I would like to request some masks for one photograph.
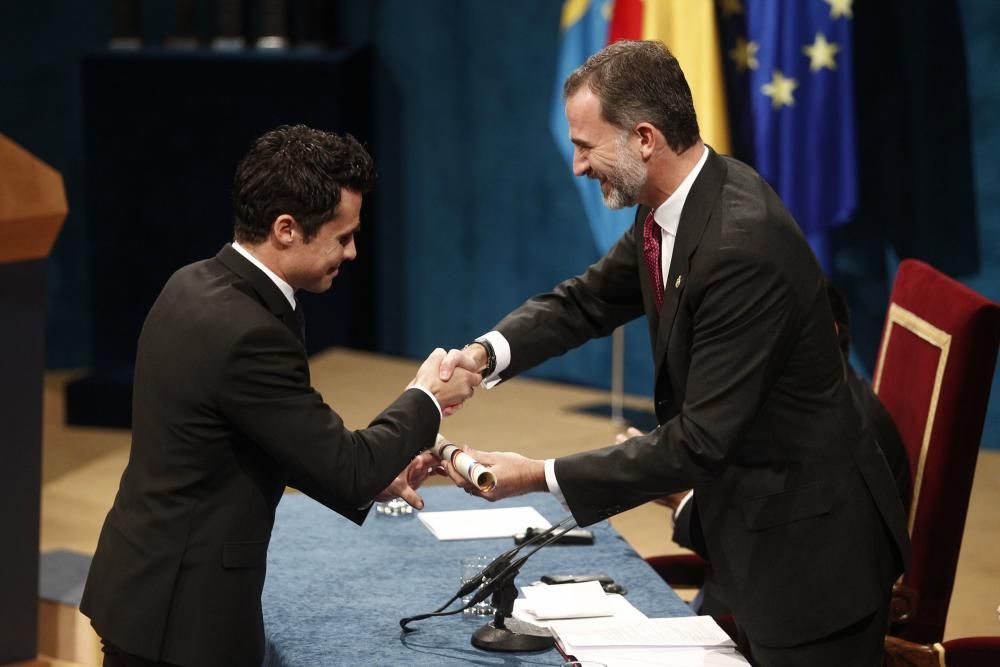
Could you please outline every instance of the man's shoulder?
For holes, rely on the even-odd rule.
[[[733,220],[764,219],[788,214],[778,196],[763,177],[749,165],[729,156],[720,156],[726,165],[726,176],[721,193],[723,206],[722,213]]]
[[[163,292],[172,291],[201,290],[206,285],[225,279],[226,274],[234,275],[230,272],[226,271],[224,266],[217,259],[213,257],[188,264],[176,270],[168,279],[163,288]]]
[[[252,326],[284,326],[268,309],[254,289],[247,281],[230,270],[215,257],[187,265],[177,270],[168,280],[150,313],[170,320],[173,325],[197,332],[211,332],[215,335],[221,335],[227,332],[234,336]]]
[[[732,157],[720,156],[726,164],[726,177],[721,191],[714,221],[717,229],[717,248],[721,250],[741,250],[753,255],[772,258],[776,248],[793,249],[803,245],[804,240],[797,224],[778,196],[763,177],[751,167]]]

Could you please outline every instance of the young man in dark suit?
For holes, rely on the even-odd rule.
[[[693,487],[692,531],[712,561],[717,579],[739,627],[739,647],[755,665],[880,665],[891,585],[909,554],[905,517],[889,471],[846,384],[820,267],[799,229],[771,188],[750,167],[712,151],[701,142],[689,88],[676,60],[661,43],[621,41],[604,48],[567,78],[564,89],[576,175],[599,179],[609,207],[638,206],[635,223],[602,259],[581,274],[526,302],[466,349],[486,367],[486,385],[510,377],[646,314],[653,346],[657,430],[620,444],[544,462],[509,453],[475,453],[494,468],[498,483],[488,500],[544,489],[561,495],[580,524],[590,524],[659,497]],[[474,490],[451,470],[454,481]]]
[[[329,289],[343,262],[354,260],[362,197],[374,184],[374,165],[364,148],[354,139],[299,126],[283,126],[259,138],[238,167],[234,181],[235,239],[213,258],[184,267],[170,278],[150,311],[139,338],[133,398],[133,438],[129,462],[98,542],[81,606],[105,643],[105,666],[160,665],[211,667],[260,665],[265,652],[261,602],[267,551],[276,507],[287,484],[295,487],[358,524],[362,523],[373,500],[400,495],[418,508],[423,504],[415,491],[437,460],[422,451],[433,444],[443,410],[460,406],[480,380],[466,355],[451,353],[460,370],[447,384],[438,378],[444,350],[436,350],[422,365],[408,388],[364,429],[351,431],[311,386],[295,290],[322,292]]]

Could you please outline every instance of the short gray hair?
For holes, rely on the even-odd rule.
[[[677,60],[662,42],[623,40],[611,44],[595,54],[568,76],[564,84],[563,95],[566,100],[585,85],[600,99],[603,119],[627,132],[642,122],[649,122],[660,131],[673,151],[679,154],[701,139],[690,89]]]

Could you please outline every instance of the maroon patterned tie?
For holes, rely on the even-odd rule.
[[[650,212],[645,221],[643,233],[643,252],[650,280],[653,286],[657,309],[662,306],[664,293],[661,258],[661,230],[654,220],[653,213]]]

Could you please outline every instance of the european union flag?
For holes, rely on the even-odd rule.
[[[556,143],[567,164],[572,170],[573,146],[569,139],[569,128],[564,112],[562,89],[565,78],[591,55],[606,46],[613,3],[602,0],[567,0],[564,4],[561,26],[561,39],[550,119],[550,128]],[[574,176],[573,181],[579,193],[598,252],[603,256],[634,220],[635,209],[610,210],[605,206],[598,181]]]
[[[755,167],[780,196],[800,226],[824,268],[828,273],[832,263],[828,236],[832,227],[850,220],[857,206],[858,192],[852,48],[852,0],[720,0],[719,16],[726,67],[727,93],[734,154]]]

